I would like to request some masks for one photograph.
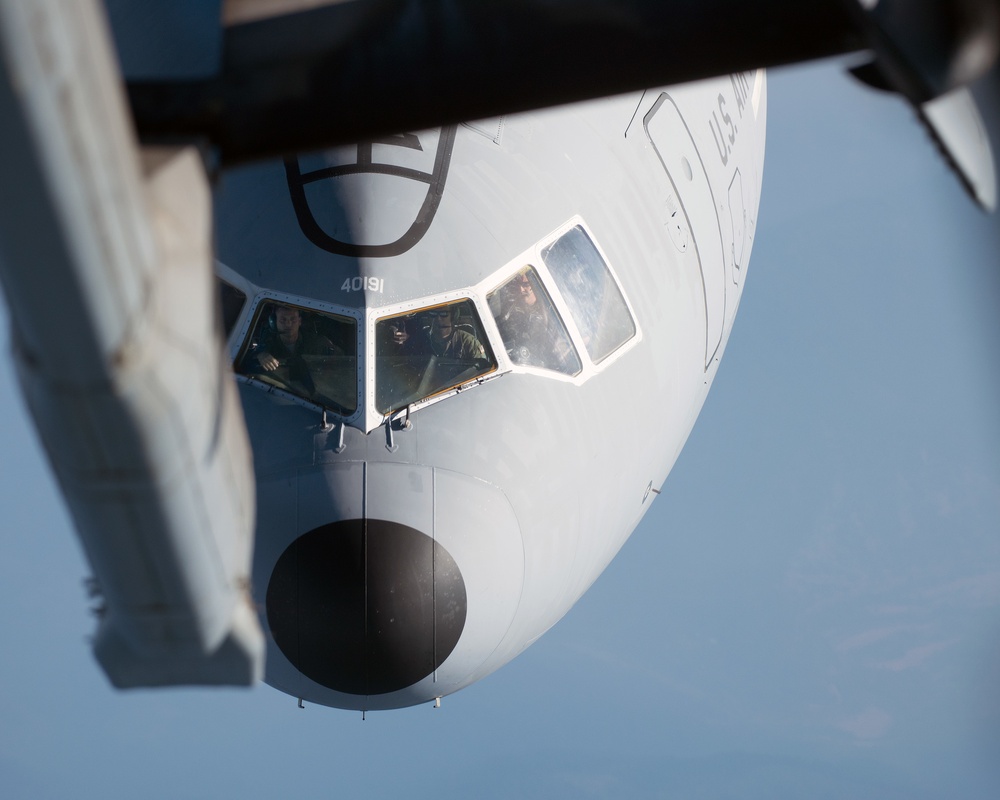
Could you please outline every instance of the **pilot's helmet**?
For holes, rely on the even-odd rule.
[[[428,311],[428,317],[433,321],[435,318],[440,319],[447,319],[449,322],[454,323],[456,316],[454,307],[446,306],[441,306]]]

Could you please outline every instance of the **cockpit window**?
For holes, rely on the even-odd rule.
[[[577,224],[553,243],[542,250],[542,257],[570,311],[592,360],[598,364],[636,334],[636,326],[621,292],[608,266],[583,228]]]
[[[230,335],[237,321],[246,301],[246,294],[242,291],[223,280],[219,279],[220,296],[223,328],[226,338]]]
[[[497,366],[473,303],[468,300],[463,300],[378,319],[375,326],[376,346],[375,393],[377,411],[385,414],[466,383],[495,370]]]
[[[344,415],[350,415],[358,409],[357,374],[357,323],[353,318],[313,311],[296,306],[273,302],[261,303],[251,335],[235,367],[236,372],[259,379]]]
[[[537,367],[575,376],[581,371],[581,362],[563,323],[533,266],[527,265],[488,296],[488,302],[510,359],[514,364]]]

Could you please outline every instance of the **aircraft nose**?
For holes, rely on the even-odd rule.
[[[524,547],[516,515],[505,494],[492,484],[448,469],[403,463],[353,461],[258,478],[258,530],[255,558],[255,583],[263,589],[264,628],[270,633],[265,680],[274,686],[303,700],[341,708],[372,710],[410,706],[447,695],[487,674],[513,655],[502,647],[520,603],[524,581]]]
[[[426,534],[399,522],[371,519],[348,519],[317,527],[294,540],[276,561],[266,595],[266,612],[274,641],[286,658],[305,676],[328,689],[354,695],[382,694],[404,689],[432,674],[453,651],[461,636],[467,618],[467,592],[461,571],[448,551]]]

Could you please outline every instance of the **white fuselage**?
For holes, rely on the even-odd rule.
[[[468,685],[508,662],[563,616],[607,566],[644,514],[675,461],[705,400],[732,325],[755,232],[764,148],[765,82],[763,71],[474,124],[299,160],[298,165],[267,164],[228,175],[216,194],[219,275],[248,297],[229,337],[238,372],[267,308],[281,303],[357,325],[356,350],[343,356],[357,373],[357,397],[338,409],[270,379],[246,374],[240,391],[254,450],[258,512],[253,584],[268,639],[267,681],[303,700],[347,708],[382,709],[429,701]],[[374,346],[379,318],[419,320],[421,310],[443,307],[468,315],[493,358],[473,379],[391,408],[378,406],[374,379],[383,353]],[[579,367],[561,372],[533,365],[513,351],[496,310],[504,283],[529,264],[544,284],[579,356]],[[571,283],[558,283],[554,255],[568,233],[592,244],[619,289],[633,324],[609,352],[592,353],[600,326],[578,318]]]

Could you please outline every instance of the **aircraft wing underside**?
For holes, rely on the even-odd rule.
[[[2,191],[0,272],[11,317],[14,355],[23,391],[93,569],[100,621],[94,652],[114,685],[254,683],[262,673],[263,638],[250,603],[248,582],[255,511],[251,459],[242,413],[224,356],[212,271],[210,198],[200,157],[193,148],[139,149],[130,127],[106,29],[94,3],[3,3],[0,8],[4,79],[0,82]]]
[[[333,3],[230,0],[214,30],[202,24],[194,54],[152,77],[150,47],[124,66],[138,129],[143,137],[195,135],[211,139],[224,163],[360,140],[368,136],[414,130],[714,76],[854,52],[867,54],[869,73],[917,106],[985,74],[997,54],[1000,15],[995,0],[884,0],[878,4],[846,0],[671,3],[660,0],[480,2],[476,0],[359,0]],[[154,7],[197,4],[146,3]]]

